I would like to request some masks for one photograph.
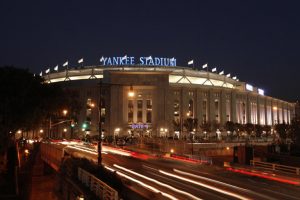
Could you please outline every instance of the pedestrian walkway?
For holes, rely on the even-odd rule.
[[[32,176],[32,186],[31,191],[30,200],[59,200],[59,199],[55,193],[54,190],[56,180],[55,177],[55,173],[48,174],[44,174],[44,167],[43,162],[41,158],[40,153],[38,153],[35,159],[35,163],[33,167]]]

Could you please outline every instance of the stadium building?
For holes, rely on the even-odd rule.
[[[130,134],[137,135],[162,136],[183,136],[187,131],[182,124],[188,118],[197,119],[198,124],[218,124],[221,128],[228,121],[241,124],[247,123],[273,126],[278,123],[290,123],[295,113],[295,104],[291,103],[265,95],[263,90],[222,73],[216,73],[206,70],[196,70],[192,68],[176,66],[176,59],[159,59],[142,57],[139,64],[135,64],[135,59],[124,58],[126,62],[120,63],[123,57],[113,58],[101,58],[103,65],[64,69],[63,71],[54,71],[43,76],[49,84],[61,84],[63,87],[78,91],[80,101],[84,104],[81,113],[78,117],[78,131],[92,134],[98,134],[99,117],[101,113],[103,135],[126,135]],[[201,129],[198,125],[194,133],[201,133]],[[181,129],[175,127],[176,122],[180,125]],[[161,62],[168,66],[160,66]],[[99,110],[100,97],[102,102]],[[152,63],[147,61],[152,59]],[[85,127],[81,129],[84,123]]]

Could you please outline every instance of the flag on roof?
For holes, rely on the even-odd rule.
[[[79,65],[81,63],[83,63],[83,58],[79,59],[78,61]]]
[[[193,65],[194,63],[193,59],[192,61],[191,59],[188,63],[188,65]]]
[[[68,65],[68,61],[66,61],[63,65],[64,67]]]

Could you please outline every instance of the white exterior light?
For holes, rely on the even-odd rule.
[[[253,91],[253,86],[249,84],[246,84],[246,89],[249,91]]]
[[[263,96],[264,96],[264,90],[260,89],[258,89],[258,93]]]

